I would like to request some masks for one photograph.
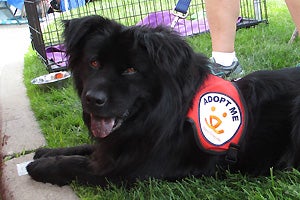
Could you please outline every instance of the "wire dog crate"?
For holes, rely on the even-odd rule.
[[[32,40],[32,46],[45,63],[49,72],[65,70],[67,65],[67,57],[66,59],[62,35],[63,27],[61,21],[63,20],[81,17],[89,15],[100,15],[117,21],[125,25],[131,26],[136,25],[146,25],[152,27],[159,25],[165,25],[169,27],[174,18],[173,9],[178,0],[50,0],[25,0],[25,7]],[[192,0],[190,5],[188,14],[185,19],[180,19],[173,29],[183,36],[189,36],[204,33],[209,31],[209,26],[207,22],[205,8],[204,0]],[[268,23],[268,18],[267,13],[266,0],[241,0],[240,16],[237,20],[237,28],[251,27],[263,22]]]

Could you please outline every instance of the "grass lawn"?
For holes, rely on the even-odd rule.
[[[289,172],[274,172],[270,168],[270,175],[266,177],[250,177],[239,174],[228,174],[224,180],[217,177],[196,179],[192,177],[184,180],[173,183],[156,180],[151,180],[143,182],[138,182],[134,188],[128,190],[112,186],[108,189],[81,186],[75,183],[72,184],[72,187],[81,199],[117,199],[115,200],[124,199],[300,199],[300,173],[296,170]],[[30,80],[40,75],[47,73],[46,69],[32,49],[25,56],[25,66],[24,71],[25,83],[32,108],[46,138],[49,147],[67,147],[90,142],[87,131],[81,119],[81,106],[78,98],[72,87],[72,80],[69,80],[66,87],[59,89],[52,88],[45,90],[30,84]],[[284,67],[294,66],[300,62],[300,43],[299,38],[291,45],[287,44],[292,33],[295,27],[291,20],[289,13],[283,0],[268,0],[268,5],[269,25],[262,24],[254,28],[246,29],[242,29],[237,32],[236,43],[236,49],[237,55],[247,74],[256,70],[265,69],[278,69]],[[205,34],[187,38],[188,41],[195,50],[209,56],[211,51],[211,42],[209,34]]]

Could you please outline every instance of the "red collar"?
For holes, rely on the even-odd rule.
[[[187,114],[188,120],[193,124],[195,133],[199,146],[206,151],[213,153],[225,153],[229,148],[231,144],[238,145],[242,138],[245,128],[247,115],[243,99],[234,83],[223,79],[213,75],[209,75],[202,86],[199,89],[194,98],[193,103]]]

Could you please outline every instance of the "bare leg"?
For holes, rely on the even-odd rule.
[[[242,68],[237,59],[234,46],[235,45],[236,27],[237,20],[239,15],[240,5],[240,0],[206,0],[206,7],[208,22],[210,28],[210,32],[212,41],[212,52],[213,64],[212,71],[213,74],[224,77],[224,76],[228,76],[231,74],[235,74],[237,75],[242,73]]]
[[[285,0],[290,13],[294,22],[296,26],[298,31],[300,31],[300,0]]]
[[[239,15],[240,4],[240,0],[206,0],[206,6],[207,16],[210,28],[210,32],[212,40],[212,47],[213,51],[229,53],[234,52],[234,44],[236,33],[236,25],[237,19]]]

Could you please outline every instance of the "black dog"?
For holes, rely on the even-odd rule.
[[[255,175],[263,175],[268,173],[270,167],[281,170],[299,167],[300,154],[300,68],[291,68],[274,71],[261,71],[253,73],[237,81],[229,82],[211,75],[207,58],[194,52],[182,38],[167,28],[125,27],[113,21],[97,16],[91,16],[65,22],[65,43],[69,57],[69,64],[82,105],[84,121],[96,143],[77,147],[57,149],[41,149],[36,152],[33,162],[26,167],[33,180],[61,185],[68,184],[74,179],[80,183],[105,186],[108,181],[116,184],[123,183],[132,183],[138,179],[143,181],[149,177],[173,181],[190,176],[212,176],[220,169],[229,169],[233,172],[239,172]]]

